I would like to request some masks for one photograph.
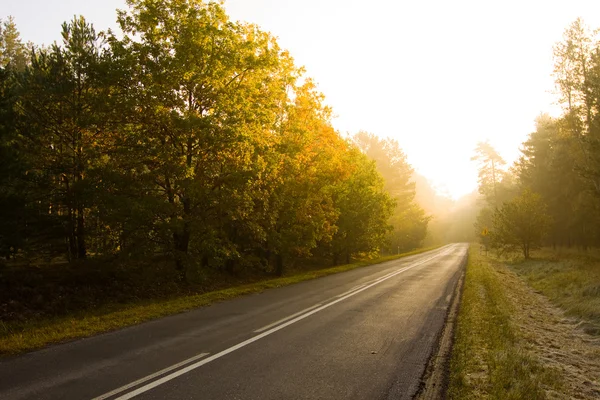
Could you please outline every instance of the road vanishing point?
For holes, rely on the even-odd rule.
[[[109,333],[54,346],[38,351],[0,361],[0,399],[48,399],[119,400],[133,399],[411,399],[417,393],[428,361],[435,349],[466,258],[468,244],[452,244],[424,253],[238,298]]]

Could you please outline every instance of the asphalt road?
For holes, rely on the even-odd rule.
[[[416,393],[428,359],[441,329],[465,259],[467,245],[455,244],[422,254],[354,270],[229,301],[117,331],[52,347],[0,362],[0,399],[261,399],[410,399]]]

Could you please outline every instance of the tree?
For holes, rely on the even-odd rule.
[[[19,116],[16,125],[18,135],[16,144],[26,156],[28,165],[27,182],[33,201],[38,203],[47,217],[62,221],[68,244],[67,251],[69,258],[84,259],[87,255],[87,218],[94,204],[92,190],[94,183],[90,179],[90,169],[99,155],[98,141],[105,131],[105,119],[102,110],[105,104],[104,85],[102,81],[101,62],[103,47],[102,38],[82,16],[62,26],[63,43],[53,45],[51,49],[36,52],[32,58],[32,65],[19,75],[19,99],[17,106]]]
[[[387,240],[387,248],[388,252],[393,253],[398,250],[403,251],[411,250],[421,246],[428,232],[429,223],[432,217],[426,213],[420,206],[413,202],[403,210],[399,210],[393,213],[390,219],[390,223],[393,229],[388,235]]]
[[[519,248],[526,259],[530,259],[530,250],[540,246],[543,238],[549,228],[551,220],[546,211],[546,206],[542,201],[539,195],[526,189],[521,195],[511,201],[504,203],[502,207],[494,212],[493,219],[493,228],[490,235],[491,245],[503,251],[511,251]]]
[[[567,121],[563,119],[553,119],[546,115],[542,115],[536,119],[536,129],[523,144],[521,149],[522,155],[515,164],[514,168],[521,186],[529,188],[540,195],[547,207],[548,213],[554,222],[547,237],[548,244],[570,246],[574,244],[585,245],[593,240],[595,236],[593,231],[594,223],[590,223],[590,219],[595,213],[593,209],[594,202],[585,180],[578,171],[578,160],[581,156],[580,148],[575,137],[570,132]]]
[[[15,119],[14,104],[16,100],[14,78],[8,70],[0,68],[0,218],[3,222],[0,226],[0,257],[9,258],[24,247],[24,228],[22,222],[26,202],[24,193],[15,186],[17,177],[23,177],[26,169],[22,160],[22,154],[15,149],[15,133],[14,129]]]
[[[377,135],[362,131],[356,134],[352,140],[368,157],[376,162],[379,173],[383,176],[386,188],[401,208],[413,201],[415,194],[415,184],[412,180],[414,170],[408,162],[406,156],[400,147],[398,141],[391,139],[380,139]]]
[[[348,150],[347,145],[330,124],[331,110],[322,105],[323,96],[315,90],[314,83],[309,80],[295,90],[294,102],[285,108],[285,113],[279,126],[277,168],[271,179],[272,190],[268,199],[265,231],[266,235],[264,247],[267,258],[275,256],[275,270],[278,275],[283,274],[287,262],[302,257],[310,257],[316,246],[327,247],[337,229],[338,218],[340,211],[335,202],[335,195],[337,186],[349,177],[351,168],[347,167],[345,156]]]
[[[29,57],[27,49],[21,40],[19,32],[12,16],[9,16],[7,20],[2,22],[0,19],[0,67],[18,71],[22,71],[28,63],[28,59]]]
[[[385,189],[383,178],[377,171],[374,161],[370,160],[356,148],[351,148],[347,156],[347,165],[351,172],[350,176],[337,187],[334,196],[334,203],[339,212],[339,217],[337,223],[338,228],[332,240],[332,258],[335,266],[342,257],[348,265],[353,255],[360,253],[368,254],[378,251],[385,242],[386,236],[393,228],[388,222],[396,204]]]
[[[16,75],[24,70],[28,61],[28,55],[25,47],[22,43],[20,36],[13,18],[9,16],[7,20],[0,22],[0,218],[3,222],[0,227],[0,256],[10,258],[24,248],[27,240],[27,228],[24,222],[27,214],[27,197],[21,184],[27,168],[24,162],[24,154],[17,148],[15,140],[18,136],[15,130],[16,118],[15,107],[18,102]]]
[[[431,217],[426,215],[422,208],[415,203],[415,184],[412,179],[414,171],[408,162],[404,153],[400,147],[398,142],[392,139],[380,139],[375,135],[365,132],[359,132],[351,140],[370,158],[376,162],[377,170],[383,177],[385,184],[385,188],[390,194],[396,205],[389,221],[394,228],[387,235],[385,249],[392,254],[399,249],[408,251],[421,245],[427,234],[427,227]]]
[[[506,163],[503,159],[489,142],[479,142],[475,150],[475,154],[470,160],[478,162],[479,192],[485,197],[489,204],[493,205],[496,209],[499,206],[498,189],[499,182],[502,178],[504,171],[500,168]]]
[[[563,119],[564,125],[563,131],[571,136],[578,146],[579,156],[574,160],[579,173],[595,192],[600,199],[600,55],[598,41],[598,31],[592,32],[579,17],[566,29],[563,35],[563,40],[554,46],[554,76],[564,113]]]
[[[251,24],[230,21],[221,2],[194,0],[127,0],[130,9],[118,12],[118,21],[125,35],[121,37],[109,32],[98,32],[81,17],[63,25],[63,42],[46,49],[32,49],[31,62],[22,66],[15,24],[4,24],[0,73],[0,219],[0,251],[5,257],[19,254],[48,255],[55,247],[64,259],[110,256],[170,259],[175,267],[175,275],[184,282],[200,277],[210,270],[232,273],[246,267],[281,273],[298,259],[328,260],[372,253],[382,248],[394,201],[403,205],[396,221],[404,246],[416,246],[425,234],[427,222],[423,212],[413,204],[414,184],[409,181],[412,171],[397,143],[370,138],[382,159],[375,164],[341,136],[331,125],[331,110],[323,104],[323,96],[270,35]]]
[[[215,2],[174,0],[158,3],[148,0],[129,0],[130,12],[119,12],[119,21],[125,34],[118,53],[133,55],[135,61],[127,90],[135,92],[138,100],[129,112],[132,130],[126,141],[139,151],[139,176],[145,183],[143,191],[164,202],[164,210],[155,216],[154,237],[163,249],[174,255],[177,267],[182,273],[197,260],[206,265],[211,259],[218,265],[240,258],[238,242],[245,228],[247,233],[262,234],[247,225],[257,197],[261,195],[259,181],[266,170],[282,106],[287,100],[287,86],[295,80],[293,63],[287,54],[279,49],[274,39],[253,25],[230,21],[222,6]]]
[[[481,195],[479,212],[474,223],[475,231],[475,235],[480,238],[483,242],[487,243],[489,238],[481,232],[489,230],[493,223],[493,214],[502,204],[511,200],[515,195],[515,188],[517,187],[514,174],[510,171],[506,171],[502,168],[505,164],[504,160],[492,145],[487,141],[478,143],[474,155],[470,160],[478,162],[478,190]]]
[[[577,18],[565,31],[563,35],[563,41],[554,45],[554,71],[557,87],[561,95],[561,103],[566,105],[568,114],[582,114],[586,115],[587,125],[589,127],[591,108],[590,110],[589,93],[587,88],[591,66],[590,59],[593,39],[589,30],[581,18]]]

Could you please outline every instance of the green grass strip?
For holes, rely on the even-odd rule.
[[[511,320],[511,316],[514,312],[514,306],[506,294],[512,289],[504,282],[497,268],[504,268],[495,264],[486,257],[478,254],[478,246],[471,245],[460,309],[458,316],[452,355],[450,363],[450,379],[448,391],[448,399],[475,399],[486,398],[507,400],[514,399],[542,399],[547,398],[543,386],[556,386],[558,378],[527,353],[522,345],[518,329]]]
[[[17,323],[0,323],[0,356],[13,355],[41,348],[47,345],[90,336],[137,324],[154,319],[183,312],[233,298],[249,294],[258,293],[271,288],[276,288],[326,276],[421,253],[432,250],[441,246],[434,246],[396,255],[390,256],[324,269],[305,272],[279,278],[271,279],[201,294],[184,296],[172,299],[157,299],[125,304],[114,304],[64,317]]]

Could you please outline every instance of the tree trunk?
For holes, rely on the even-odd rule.
[[[265,265],[265,270],[268,271],[270,270],[271,264],[271,251],[268,246],[268,243],[263,251],[262,249],[262,255],[263,261]]]
[[[182,279],[186,280],[185,267],[185,257],[188,252],[190,237],[189,224],[186,219],[190,212],[190,201],[184,196],[180,196],[183,204],[183,216],[184,220],[183,227],[180,231],[174,231],[172,235],[173,239],[173,245],[175,252],[175,265],[176,269],[180,274]],[[170,178],[165,175],[165,184],[166,192],[169,203],[175,204],[175,194],[172,188]],[[175,213],[170,217],[174,222],[177,217]]]
[[[72,261],[72,255],[71,248],[70,237],[64,237],[65,241],[67,256],[67,260],[70,264]]]
[[[73,214],[73,210],[68,206],[68,237],[69,255],[69,259],[77,258],[77,246],[76,233],[75,218]]]
[[[227,259],[225,263],[225,268],[227,272],[231,275],[234,275],[235,271],[235,264],[236,264],[235,260],[231,259]]]
[[[67,220],[68,257],[69,261],[77,257],[76,229],[73,202],[73,197],[72,197],[70,181],[68,177],[64,177],[63,181],[65,186],[66,198]]]
[[[190,237],[189,232],[187,228],[187,224],[185,224],[182,232],[173,233],[174,245],[176,253],[175,255],[176,269],[182,273],[185,271],[185,257],[188,251]]]
[[[284,266],[283,257],[281,254],[277,254],[276,257],[276,275],[279,276],[283,276],[284,270]]]
[[[85,228],[84,211],[82,206],[79,206],[77,212],[77,259],[85,259],[87,255],[86,243],[85,236]]]

